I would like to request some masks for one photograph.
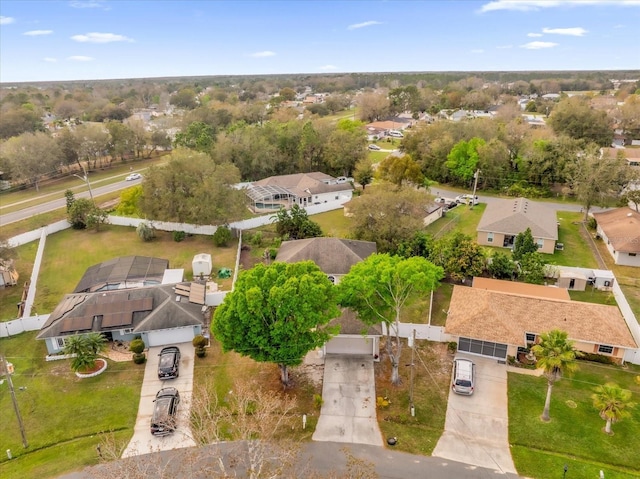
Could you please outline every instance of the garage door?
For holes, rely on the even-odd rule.
[[[342,354],[365,355],[373,355],[374,351],[373,347],[374,343],[374,338],[365,338],[361,336],[346,337],[344,336],[337,336],[328,341],[325,346],[325,354]]]
[[[180,343],[185,342],[191,342],[194,337],[194,328],[191,326],[183,328],[176,328],[149,332],[147,337],[148,341],[148,346],[160,346]]]
[[[507,344],[497,343],[461,337],[460,336],[458,344],[458,350],[464,352],[506,360],[507,352]]]

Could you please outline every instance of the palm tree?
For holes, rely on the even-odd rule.
[[[600,411],[600,416],[606,423],[604,431],[608,434],[612,434],[611,428],[612,424],[623,418],[630,416],[630,411],[626,410],[635,407],[635,403],[630,401],[632,395],[631,391],[623,389],[615,383],[606,383],[595,388],[595,392],[592,396],[594,406]]]
[[[544,370],[544,374],[548,381],[548,386],[544,409],[541,418],[544,421],[549,421],[550,417],[549,413],[551,396],[553,386],[562,376],[566,372],[570,373],[577,369],[576,356],[578,353],[574,350],[572,341],[568,340],[568,336],[567,332],[559,330],[554,330],[540,335],[540,342],[531,348],[536,357],[537,361],[537,366]]]
[[[98,354],[106,348],[106,339],[101,333],[93,332],[88,334],[72,336],[68,338],[64,349],[64,353],[70,355],[74,355],[71,363],[71,367],[74,372],[90,369],[94,367]]]

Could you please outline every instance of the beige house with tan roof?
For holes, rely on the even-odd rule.
[[[477,227],[477,242],[481,245],[513,248],[516,236],[530,228],[534,239],[538,245],[538,252],[553,254],[558,237],[557,220],[555,211],[539,203],[523,198],[518,198],[513,200],[507,200],[494,203],[489,203]]]
[[[506,281],[507,285],[501,286],[502,291],[493,290],[476,287],[472,287],[455,285],[444,332],[457,338],[459,351],[506,360],[507,356],[517,356],[519,348],[525,348],[538,340],[539,335],[554,329],[564,330],[575,344],[575,348],[580,351],[608,356],[617,362],[622,362],[625,350],[638,348],[618,307],[598,304],[550,298],[548,293],[552,288],[541,286],[549,290],[526,291],[531,294],[543,294],[543,296],[525,296],[508,291],[510,286],[519,284]],[[513,291],[519,291],[516,285]]]
[[[640,268],[640,214],[629,207],[624,207],[602,212],[592,213],[597,223],[597,232],[605,243],[609,252],[617,265],[635,266]]]

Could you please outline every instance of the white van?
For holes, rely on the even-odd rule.
[[[390,130],[387,134],[388,136],[396,138],[404,138],[404,136],[402,132],[394,130]]]
[[[471,360],[460,358],[455,358],[453,366],[452,385],[453,391],[458,394],[472,395],[475,387],[475,364]]]

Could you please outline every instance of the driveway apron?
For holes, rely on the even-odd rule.
[[[383,441],[376,417],[375,377],[373,363],[373,358],[362,356],[327,355],[325,362],[322,393],[323,403],[320,416],[312,439],[316,441],[326,441],[383,446]]]
[[[470,396],[459,395],[450,390],[446,415],[445,430],[432,455],[452,460],[495,470],[501,473],[517,473],[511,457],[508,436],[507,367],[492,359],[458,353],[458,356],[470,359],[476,363],[476,382],[474,394]]]
[[[190,343],[175,344],[180,348],[181,354],[178,379],[159,380],[157,372],[159,359],[158,355],[163,347],[151,347],[147,352],[147,359],[141,392],[138,413],[133,436],[124,452],[122,457],[127,457],[172,449],[195,446],[188,424],[188,419],[193,387],[194,353],[194,346]],[[178,409],[177,427],[174,433],[163,437],[153,436],[150,431],[150,423],[154,408],[154,400],[157,392],[164,387],[174,387],[179,391],[181,400]]]

